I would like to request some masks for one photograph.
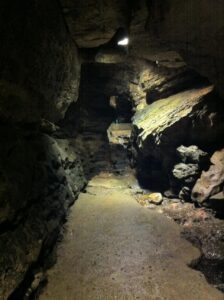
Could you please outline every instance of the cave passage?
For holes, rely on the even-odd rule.
[[[205,0],[142,0],[136,1],[118,0],[24,0],[16,1],[0,0],[0,34],[1,38],[0,57],[0,300],[133,300],[224,300],[224,293],[224,104],[223,97],[224,63],[223,54],[224,2]]]
[[[189,242],[182,238],[180,227],[161,213],[156,207],[163,202],[167,201],[161,194],[164,188],[162,178],[159,182],[157,177],[157,190],[153,189],[154,185],[152,181],[147,180],[148,189],[143,188],[145,180],[139,181],[136,176],[140,172],[156,164],[143,162],[138,172],[131,165],[132,128],[133,106],[130,95],[126,89],[126,78],[119,77],[124,71],[130,76],[125,64],[117,64],[88,63],[82,66],[80,92],[80,105],[84,115],[80,118],[81,126],[78,139],[85,148],[87,164],[85,170],[88,183],[85,189],[79,196],[72,208],[66,226],[66,230],[57,252],[57,262],[48,272],[48,283],[40,295],[39,299],[125,299],[181,299],[219,299],[223,298],[219,292],[207,282],[200,272],[193,270],[190,266],[201,258],[201,252]],[[187,88],[193,84],[200,89],[207,85],[207,81],[196,77],[186,84]],[[191,287],[183,292],[186,281]],[[156,168],[163,170],[161,164]],[[168,206],[175,203],[171,200]],[[75,122],[74,118],[70,121]]]
[[[138,204],[132,190],[137,190],[137,183],[132,171],[126,166],[127,160],[123,149],[110,148],[107,144],[102,143],[94,158],[94,168],[98,170],[89,182],[84,193],[81,193],[71,210],[66,227],[66,232],[58,249],[56,265],[48,273],[48,283],[39,299],[153,299],[180,299],[222,299],[221,295],[207,283],[201,274],[188,267],[191,262],[199,258],[200,252],[188,242],[181,238],[178,226],[161,214],[146,210]],[[186,281],[191,287],[186,290],[183,297],[183,291]]]

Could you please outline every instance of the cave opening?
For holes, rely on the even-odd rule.
[[[90,300],[113,299],[222,300],[224,290],[224,152],[223,137],[224,129],[223,72],[224,68],[223,49],[224,4],[219,1],[211,6],[209,1],[166,1],[88,0],[42,0],[21,1],[13,5],[6,0],[2,0],[0,7],[0,34],[2,38],[0,55],[0,300],[65,299]]]

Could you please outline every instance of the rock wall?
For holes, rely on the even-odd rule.
[[[134,130],[132,136],[132,159],[136,165],[137,171],[149,185],[154,179],[160,186],[172,186],[192,188],[202,168],[194,162],[178,161],[176,150],[182,145],[189,151],[188,146],[195,145],[209,154],[223,146],[222,142],[223,130],[223,103],[206,80],[187,67],[180,54],[188,63],[214,83],[220,94],[224,96],[222,87],[223,75],[223,3],[219,0],[213,5],[207,0],[181,2],[177,0],[117,1],[24,0],[16,1],[12,5],[9,1],[3,0],[0,6],[0,33],[1,37],[0,60],[0,211],[0,299],[21,299],[26,292],[28,298],[44,278],[43,272],[45,268],[48,255],[56,241],[71,204],[85,184],[85,179],[80,158],[74,143],[57,130],[55,123],[62,119],[71,103],[74,110],[70,114],[70,122],[78,122],[79,109],[87,108],[105,116],[109,107],[116,107],[125,118],[130,119],[133,107],[134,119]],[[129,29],[130,47],[124,51],[115,52],[109,41],[120,27]],[[91,64],[83,63],[80,100],[86,101],[81,108],[75,105],[79,92],[80,62],[76,43],[81,47],[100,47],[91,50],[85,55],[97,60]],[[86,126],[86,131],[103,130],[107,128],[110,118],[101,126],[96,113]],[[119,119],[115,112],[111,119]]]
[[[1,37],[0,62],[0,116],[8,121],[19,122],[36,122],[41,118],[45,118],[51,121],[57,121],[64,116],[66,110],[72,101],[76,101],[78,96],[79,74],[80,67],[76,45],[71,39],[63,19],[57,0],[37,1],[16,1],[12,6],[7,0],[1,1],[0,18],[0,33]]]
[[[202,85],[197,86],[197,83],[195,87],[189,85],[189,88],[176,94],[173,86],[174,94],[166,98],[162,98],[150,104],[146,103],[138,108],[133,118],[134,129],[132,137],[132,159],[137,169],[138,176],[143,185],[149,188],[159,190],[164,189],[171,189],[173,197],[178,197],[185,200],[191,201],[191,191],[197,179],[200,177],[201,171],[208,167],[207,153],[211,154],[217,149],[223,146],[222,137],[224,129],[223,118],[223,107],[222,100],[214,92],[212,86]],[[206,159],[195,158],[195,156],[205,152]],[[191,160],[187,158],[189,152],[194,156]],[[184,151],[182,157],[180,151]]]
[[[161,42],[164,45],[179,52],[184,58],[186,62],[192,66],[199,72],[210,79],[210,81],[214,83],[222,96],[224,95],[223,88],[223,77],[224,61],[223,56],[224,44],[223,40],[224,16],[224,3],[220,0],[213,2],[206,0],[200,0],[196,1],[192,0],[187,1],[169,0],[163,1],[152,0],[147,1],[149,13],[147,23],[147,28],[152,40],[156,40]]]
[[[22,299],[25,293],[32,293],[41,281],[44,280],[44,265],[46,258],[50,253],[57,239],[67,215],[69,207],[72,204],[85,183],[81,162],[78,156],[68,140],[56,140],[47,135],[29,131],[21,131],[21,129],[14,128],[9,131],[6,127],[1,127],[1,179],[0,184],[1,188],[0,203],[1,208],[0,227],[0,271],[1,275],[0,284],[1,285],[0,294],[0,299],[7,299],[11,295],[12,299]],[[39,276],[39,282],[37,282],[37,276]],[[30,290],[25,289],[31,286]]]
[[[118,1],[120,0],[84,0],[86,1],[78,0],[75,1],[71,0],[61,0],[61,3],[68,26],[72,35],[77,42],[80,47],[94,47],[98,46],[107,42],[111,39],[118,28],[121,27],[127,28],[129,16],[131,12],[130,2],[126,0]]]
[[[77,100],[79,91],[80,64],[76,45],[72,40],[65,24],[60,6],[56,0],[36,1],[30,1],[20,0],[12,4],[7,1],[1,1],[0,22],[1,47],[0,52],[0,163],[0,268],[0,299],[24,299],[24,294],[28,298],[44,278],[43,273],[47,263],[46,259],[54,246],[71,205],[85,184],[85,180],[80,158],[75,148],[68,139],[58,139],[53,136],[57,127],[51,122],[56,122],[62,119],[69,105]]]

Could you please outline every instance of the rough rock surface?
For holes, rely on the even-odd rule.
[[[186,147],[182,145],[183,146],[178,147],[177,149],[177,153],[180,159],[183,163],[200,163],[202,159],[205,159],[208,155],[209,154],[205,152],[198,148],[198,146],[194,145],[192,145],[188,147]]]
[[[171,188],[173,193],[179,196],[180,199],[187,201],[191,200],[190,193],[191,195],[191,190],[201,173],[203,169],[209,166],[209,161],[208,154],[197,147],[198,146],[192,145],[187,147],[182,145],[183,146],[178,147],[176,152],[178,157],[176,162],[179,163],[175,164],[172,170],[172,175],[170,179]]]
[[[197,176],[199,170],[198,169],[198,165],[196,164],[188,164],[180,163],[176,165],[175,165],[173,170],[172,172],[174,176],[175,177],[180,180],[186,180],[193,176]]]
[[[109,142],[116,144],[127,145],[130,139],[132,127],[132,124],[128,123],[119,123],[121,124],[112,123],[108,129],[107,132]]]
[[[224,182],[224,149],[215,152],[212,156],[210,160],[212,164],[209,169],[208,171],[203,171],[201,176],[197,181],[192,191],[192,199],[197,202],[201,203],[205,201],[212,195],[218,193],[221,189]]]
[[[134,116],[133,123],[137,128],[142,129],[138,140],[140,148],[145,139],[149,136],[155,141],[155,144],[159,145],[163,136],[161,134],[165,135],[164,131],[169,129],[173,125],[180,121],[182,119],[190,115],[194,107],[202,101],[204,96],[208,95],[212,91],[212,87],[203,87],[173,95],[165,99],[159,100],[149,105],[143,110],[138,113]]]
[[[138,56],[130,56],[127,61],[134,70],[136,75],[135,81],[132,80],[129,85],[131,95],[134,101],[134,106],[138,109],[142,109],[146,104],[150,104],[157,100],[170,96],[177,93],[191,88],[196,86],[196,84],[206,84],[207,82],[204,78],[200,77],[196,72],[190,69],[185,66],[169,68],[165,66],[161,66],[155,62],[143,59],[139,59]]]
[[[150,1],[140,0],[138,2],[134,1],[132,3],[132,15],[130,23],[129,31],[130,37],[130,45],[129,50],[130,54],[136,57],[141,58],[148,61],[152,61],[160,67],[165,66],[171,69],[174,68],[179,68],[185,66],[185,63],[182,58],[177,52],[173,51],[169,47],[159,44],[155,38],[150,37],[147,28],[148,28],[147,24],[149,23],[148,16],[149,18],[148,2]],[[142,41],[144,41],[144,47],[142,47]]]
[[[78,96],[79,74],[79,63],[76,45],[72,41],[66,29],[60,9],[56,0],[36,1],[28,1],[23,0],[16,3],[12,6],[7,0],[1,2],[0,19],[0,28],[1,42],[2,46],[0,50],[0,117],[15,122],[34,122],[39,121],[41,117],[53,121],[57,121],[64,116],[66,110],[71,102],[76,100]]]
[[[219,111],[219,104],[214,104],[220,102],[212,92],[212,86],[207,87],[199,87],[176,94],[164,99],[158,100],[142,109],[137,111],[133,118],[134,130],[133,134],[134,144],[134,148],[132,152],[137,162],[137,167],[141,176],[143,175],[143,181],[151,181],[155,180],[158,184],[162,184],[164,179],[168,179],[170,173],[177,159],[176,148],[181,144],[190,145],[196,143],[201,146],[208,145],[212,140],[214,144],[221,143],[222,121],[222,112]],[[213,99],[214,106],[209,106]]]
[[[129,4],[127,0],[122,1],[116,0],[109,0],[105,1],[97,0],[79,0],[75,1],[71,0],[60,0],[67,23],[74,40],[78,43],[79,47],[95,47],[105,43],[109,41],[120,27],[126,28],[128,24],[128,20],[130,11]]]
[[[1,178],[0,182],[1,190],[0,204],[1,208],[0,225],[0,266],[1,280],[0,298],[5,299],[18,288],[25,278],[28,271],[31,272],[28,281],[32,282],[35,274],[34,266],[39,261],[41,268],[41,263],[51,250],[58,236],[61,226],[65,219],[68,212],[69,205],[74,201],[85,182],[81,165],[79,158],[67,140],[56,140],[46,135],[40,135],[39,133],[22,131],[18,129],[11,129],[7,130],[1,127],[1,131],[5,132],[1,134]]]
[[[190,65],[197,69],[198,72],[207,77],[216,85],[221,95],[223,95],[223,78],[224,60],[222,55],[224,48],[223,36],[224,18],[224,5],[223,1],[217,1],[214,3],[208,0],[201,0],[197,1],[191,0],[187,1],[171,0],[161,1],[153,0],[148,2],[148,8],[149,12],[147,26],[152,40],[159,40],[171,48],[179,52]]]

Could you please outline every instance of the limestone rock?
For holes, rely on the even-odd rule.
[[[164,66],[171,68],[169,69],[184,67],[185,63],[180,55],[176,52],[171,50],[170,47],[158,45],[155,40],[155,39],[150,36],[147,30],[147,25],[150,20],[148,20],[150,11],[148,10],[149,6],[148,2],[144,0],[140,0],[132,3],[132,15],[130,25],[130,36],[131,44],[130,51],[131,55],[144,59],[148,61],[152,61],[156,62],[159,67]],[[142,41],[144,41],[144,47],[142,47]]]
[[[116,144],[127,145],[130,139],[132,128],[132,124],[126,123],[121,123],[115,124],[117,123],[112,123],[108,129],[107,132],[108,138],[110,143]]]
[[[200,163],[201,159],[209,155],[205,152],[199,149],[198,146],[194,145],[187,147],[183,146],[178,147],[177,149],[177,153],[183,163]]]
[[[134,57],[130,56],[127,62],[133,68],[137,78],[136,82],[131,81],[129,87],[130,85],[130,92],[133,99],[134,106],[138,110],[142,108],[145,108],[145,104],[150,104],[157,100],[165,98],[182,91],[189,89],[197,83],[198,85],[203,84],[207,84],[207,81],[203,78],[198,75],[195,71],[186,67],[174,68],[170,68],[163,66],[159,66],[156,62],[143,60],[138,58],[137,53]]]
[[[223,13],[224,9],[224,5],[223,1],[216,1],[212,8],[210,0],[202,0],[196,1],[192,0],[186,1],[171,0],[163,1],[152,0],[149,4],[148,9],[149,12],[147,26],[150,37],[151,43],[158,41],[162,41],[166,46],[170,46],[172,50],[175,50],[183,56],[187,63],[194,67],[199,72],[210,79],[217,87],[220,93],[223,95],[223,78],[224,60],[222,55],[224,48],[223,30],[224,22]]]
[[[163,197],[161,193],[151,193],[153,194],[149,194],[148,197],[148,202],[154,204],[158,205],[162,203],[163,201]]]
[[[3,0],[1,5],[0,16],[0,34],[4,47],[0,48],[0,117],[13,122],[39,122],[41,118],[55,122],[63,118],[64,114],[70,103],[77,100],[78,96],[78,92],[80,69],[80,65],[76,46],[71,39],[68,33],[57,2],[52,0],[40,1],[20,1],[11,6],[7,0]]]
[[[74,39],[77,43],[79,47],[84,48],[95,47],[108,42],[112,37],[118,28],[122,27],[125,28],[127,27],[129,15],[129,5],[128,1],[110,0],[105,1],[95,0],[79,0],[75,1],[71,0],[60,0],[61,4],[63,8],[64,15],[71,33]]]
[[[187,91],[177,94],[171,96],[165,99],[158,100],[147,107],[143,110],[139,112],[134,116],[133,123],[137,128],[141,129],[141,132],[139,136],[139,143],[142,143],[145,141],[148,136],[155,140],[155,144],[160,144],[161,142],[162,135],[166,135],[164,131],[169,129],[173,125],[179,122],[181,119],[186,118],[191,114],[194,108],[198,104],[202,101],[204,96],[208,95],[213,89],[210,85],[209,87],[205,87]],[[139,145],[141,148],[141,144]]]
[[[137,202],[141,205],[145,207],[150,207],[151,204],[154,208],[155,205],[160,205],[163,201],[163,197],[161,193],[153,193],[149,194],[147,193],[145,194],[137,195]]]
[[[150,184],[149,188],[156,188],[163,186],[165,189],[170,188],[170,183],[173,167],[177,162],[176,148],[180,145],[186,144],[191,145],[221,144],[223,125],[223,114],[220,105],[220,99],[212,93],[213,87],[207,86],[205,87],[199,87],[176,94],[167,98],[158,100],[149,105],[146,105],[144,109],[136,111],[133,120],[133,132],[131,140],[134,146],[132,151],[133,155],[133,159],[136,163],[139,177],[143,184]],[[186,185],[193,185],[196,178],[190,177],[186,178]],[[199,165],[197,174],[202,166]],[[210,119],[214,114],[214,119]]]
[[[195,176],[197,175],[199,170],[198,169],[198,165],[196,164],[188,164],[180,163],[176,165],[175,164],[173,171],[172,170],[174,177],[175,177],[180,180],[183,180],[190,177]]]
[[[202,203],[208,199],[211,196],[219,192],[221,188],[221,186],[224,182],[224,149],[215,152],[212,156],[210,160],[212,164],[209,169],[208,171],[203,171],[201,176],[197,181],[192,191],[192,195],[191,196],[193,200]]]
[[[80,160],[71,144],[65,140],[56,140],[48,136],[32,132],[14,131],[14,137],[11,129],[6,136],[1,135],[5,142],[2,142],[0,163],[1,165],[2,175],[0,179],[1,192],[0,203],[1,208],[0,223],[1,236],[0,237],[0,299],[8,299],[9,295],[22,283],[28,270],[31,272],[33,267],[41,255],[43,260],[55,244],[62,225],[68,212],[69,207],[85,184],[85,180]],[[6,160],[5,155],[11,158]]]

